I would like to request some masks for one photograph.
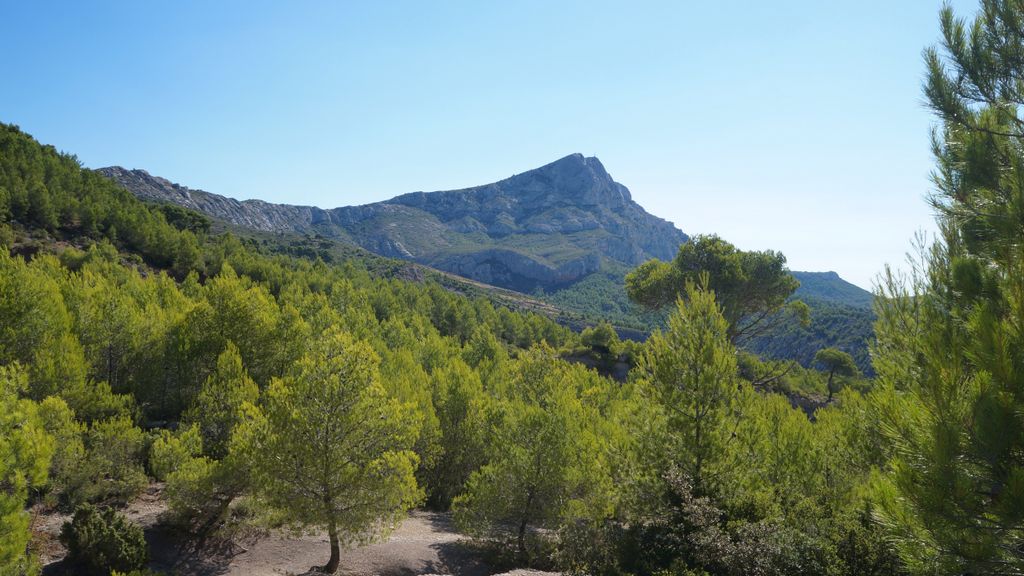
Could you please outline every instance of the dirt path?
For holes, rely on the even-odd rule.
[[[174,537],[159,524],[160,515],[166,510],[159,485],[154,485],[124,510],[125,515],[145,529],[151,552],[151,568],[170,574],[202,576],[234,575],[241,576],[275,576],[307,574],[311,567],[325,563],[330,552],[325,534],[299,536],[283,533],[272,533],[254,542],[245,542],[244,547],[236,546],[229,552],[199,554],[180,550]],[[454,529],[447,514],[414,510],[387,541],[343,551],[339,574],[351,576],[375,575],[386,576],[409,576],[431,574],[449,574],[455,576],[488,576],[496,574]],[[37,540],[47,543],[42,559],[45,565],[44,574],[55,575],[74,573],[74,567],[64,566],[61,560],[64,551],[55,537],[67,516],[51,514],[39,516],[35,525]],[[548,573],[517,570],[505,576],[555,576]]]
[[[407,576],[426,574],[452,574],[458,576],[486,576],[494,573],[465,545],[462,537],[454,532],[447,517],[443,514],[417,511],[412,513],[390,537],[387,541],[343,551],[339,574],[362,575]],[[178,552],[159,546],[154,547],[154,568],[185,574],[201,576],[226,575],[276,576],[290,574],[304,574],[313,566],[325,563],[329,554],[328,542],[325,534],[297,537],[292,535],[275,533],[248,544],[243,552],[240,548],[232,555],[227,554],[209,557],[183,556]],[[163,554],[157,554],[163,548]]]

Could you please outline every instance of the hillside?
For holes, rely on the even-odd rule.
[[[613,180],[598,159],[575,154],[495,183],[455,191],[415,192],[372,204],[329,209],[275,204],[254,200],[240,201],[179,185],[139,170],[111,167],[98,170],[145,200],[178,204],[239,226],[266,232],[298,232],[347,241],[384,256],[410,260],[485,283],[524,292],[551,291],[580,280],[610,264],[632,267],[651,257],[669,259],[688,237],[669,222],[651,215],[633,201],[627,188]]]
[[[602,572],[603,564],[633,566],[638,549],[661,559],[662,527],[652,533],[617,530],[616,509],[637,518],[651,508],[633,503],[620,489],[659,475],[658,464],[692,446],[661,415],[681,405],[656,389],[676,390],[677,353],[706,363],[705,350],[673,349],[662,336],[622,350],[627,359],[644,350],[650,393],[624,394],[622,385],[591,369],[597,347],[547,318],[456,293],[421,265],[362,254],[362,249],[298,232],[237,234],[197,213],[170,205],[147,203],[13,126],[0,125],[0,391],[0,439],[14,439],[0,469],[9,487],[4,514],[15,521],[0,549],[0,573],[21,573],[18,563],[43,564],[44,573],[110,573],[114,569],[156,569],[195,574],[265,574],[300,571],[326,560],[309,573],[354,572],[492,574],[516,567]],[[750,409],[729,430],[745,441],[725,444],[715,466],[741,462],[732,481],[740,510],[760,503],[779,510],[790,493],[816,506],[814,523],[750,523],[809,543],[776,573],[786,573],[851,539],[846,520],[853,512],[833,513],[848,495],[817,505],[817,485],[858,473],[847,465],[853,445],[824,427],[820,438],[807,414],[790,406],[819,407],[824,375],[796,369],[757,392],[773,365],[736,352],[720,328],[724,320],[712,297],[700,293],[674,318],[671,339],[689,338],[691,326],[725,363],[721,377],[697,381],[711,398],[737,394]],[[804,462],[812,482],[805,490],[786,473],[792,462]],[[617,573],[645,574],[666,571],[674,560],[662,561]],[[346,544],[380,543],[340,552],[341,537]],[[594,546],[607,550],[609,560],[593,559]],[[777,445],[793,446],[779,465]],[[829,565],[845,566],[845,556],[834,553]],[[855,533],[854,551],[871,542]],[[644,451],[630,448],[656,438]],[[410,510],[425,503],[431,513]]]
[[[803,300],[810,307],[810,325],[804,326],[795,320],[787,320],[768,333],[747,343],[745,347],[749,350],[766,357],[778,359],[793,359],[805,366],[810,366],[817,351],[827,347],[834,347],[849,353],[853,356],[860,370],[867,375],[874,375],[867,345],[874,336],[873,326],[875,316],[871,306],[874,295],[844,280],[834,272],[805,272],[795,271],[791,273],[802,283],[792,297]]]
[[[793,271],[792,275],[801,283],[794,296],[806,300],[820,300],[860,308],[870,309],[873,299],[872,293],[844,280],[835,271],[823,272],[813,272]]]
[[[810,324],[804,327],[794,320],[787,320],[767,333],[746,343],[745,348],[763,356],[776,359],[793,359],[805,366],[810,366],[817,351],[827,347],[834,347],[851,354],[862,372],[868,375],[873,375],[867,343],[874,337],[873,326],[875,318],[871,309],[840,304],[827,300],[807,297],[802,299],[810,308]]]

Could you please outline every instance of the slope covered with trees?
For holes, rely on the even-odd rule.
[[[870,528],[861,528],[855,508],[815,491],[830,475],[822,446],[848,442],[836,429],[817,426],[782,398],[754,393],[742,376],[768,370],[752,359],[720,366],[719,386],[739,385],[740,395],[702,399],[719,416],[699,428],[716,438],[742,422],[744,433],[700,448],[700,471],[687,464],[664,437],[686,438],[688,401],[663,391],[683,384],[707,357],[731,358],[732,345],[713,336],[726,327],[708,290],[699,308],[682,307],[663,337],[633,352],[645,368],[623,384],[559,357],[585,344],[575,335],[540,315],[518,313],[426,283],[391,278],[354,257],[332,262],[266,253],[260,243],[209,230],[200,217],[145,204],[11,126],[3,126],[0,144],[4,252],[0,253],[0,359],[7,372],[6,402],[19,406],[18,432],[3,434],[17,457],[5,459],[17,487],[4,511],[12,519],[2,541],[5,569],[31,570],[25,506],[55,505],[70,510],[91,504],[109,510],[135,497],[150,479],[163,479],[174,520],[203,542],[238,525],[323,527],[331,537],[322,561],[331,568],[346,545],[381,537],[413,504],[453,509],[458,526],[522,564],[599,571],[633,571],[708,566],[672,519],[681,485],[695,481],[697,498],[713,498],[720,516],[704,528],[739,547],[753,545],[746,532],[760,526],[783,526],[811,544],[776,547],[777,571],[814,557],[841,572],[858,573],[837,543],[862,532],[883,553]],[[98,527],[91,537],[112,538],[126,529],[116,514],[81,511]],[[844,483],[834,493],[846,494],[864,475],[842,462]],[[817,417],[844,425],[854,414],[836,407]],[[792,486],[785,469],[793,458],[809,467]],[[785,456],[767,437],[794,437]],[[23,452],[19,434],[35,434],[34,453]],[[137,549],[120,549],[125,562],[146,557]],[[607,349],[620,347],[611,331],[600,343]],[[87,537],[69,524],[68,543]],[[727,469],[736,473],[712,480],[705,473]],[[796,501],[805,512],[796,516],[785,512]],[[692,354],[681,365],[674,354]],[[813,548],[833,550],[822,558]]]
[[[855,307],[828,300],[802,295],[797,291],[794,295],[808,306],[808,322],[801,322],[795,318],[784,318],[764,334],[751,339],[743,347],[766,358],[781,359],[792,359],[807,367],[812,366],[815,353],[824,348],[836,348],[852,355],[859,369],[866,374],[873,374],[869,349],[874,337],[873,325],[876,317],[871,308]]]
[[[454,293],[433,282],[408,282],[370,269],[359,258],[317,259],[270,253],[258,242],[214,232],[195,214],[148,205],[9,125],[0,131],[0,574],[38,573],[28,509],[55,505],[75,513],[61,535],[79,569],[95,573],[142,568],[147,554],[139,530],[116,511],[154,479],[164,481],[173,523],[199,547],[242,526],[324,530],[323,570],[334,571],[347,545],[381,538],[415,505],[451,511],[457,527],[511,564],[593,574],[764,575],[1022,574],[1023,463],[1024,286],[1021,95],[1024,7],[1004,0],[984,0],[981,15],[970,25],[943,10],[943,51],[928,52],[927,96],[943,123],[935,141],[939,242],[923,248],[920,272],[905,279],[889,274],[877,310],[873,382],[855,378],[852,358],[837,349],[816,355],[827,374],[785,370],[736,350],[736,343],[788,306],[795,286],[779,254],[739,252],[717,238],[700,239],[672,263],[647,263],[630,277],[636,299],[667,306],[667,323],[643,344],[621,342],[607,323],[578,336],[539,315],[518,313]],[[770,390],[795,374],[834,394],[833,402],[803,411]],[[622,383],[561,357],[585,346],[600,355],[632,357],[634,365]]]
[[[872,293],[844,280],[836,272],[812,272],[792,271],[792,275],[801,283],[795,294],[800,299],[823,300],[852,307],[870,309],[875,298]]]
[[[801,283],[792,296],[808,305],[809,322],[803,323],[792,318],[784,319],[764,335],[750,340],[746,345],[746,349],[768,358],[795,360],[804,366],[814,366],[813,360],[818,351],[827,348],[835,348],[852,355],[860,371],[870,375],[874,374],[868,349],[874,338],[873,324],[875,320],[872,294],[843,280],[836,273],[792,272],[793,276]]]

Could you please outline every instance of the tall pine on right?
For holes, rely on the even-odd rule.
[[[957,18],[948,5],[940,12],[943,37],[940,47],[927,50],[925,96],[941,122],[932,134],[936,163],[932,201],[937,213],[939,239],[921,249],[920,266],[906,279],[887,273],[876,301],[878,316],[873,362],[878,375],[877,407],[889,448],[889,463],[876,485],[880,503],[879,516],[892,529],[900,554],[915,574],[1024,574],[1024,122],[1019,111],[1024,102],[1024,3],[1019,0],[982,0],[980,11],[972,21]]]

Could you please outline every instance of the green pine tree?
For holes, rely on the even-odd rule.
[[[30,536],[28,515],[24,509],[30,488],[40,487],[45,484],[55,444],[53,438],[45,431],[36,403],[18,397],[26,391],[27,386],[25,374],[17,365],[0,367],[0,487],[0,574],[15,574],[24,573],[31,561],[26,552]]]
[[[718,306],[714,293],[689,282],[685,289],[685,298],[678,299],[676,311],[669,317],[667,331],[653,334],[647,344],[639,366],[644,379],[643,388],[664,414],[668,443],[662,449],[673,465],[688,475],[698,493],[706,491],[714,482],[731,436],[730,424],[736,419],[741,395],[736,354],[729,338],[729,327]]]
[[[330,545],[330,559],[323,569],[330,574],[337,570],[340,560],[340,546],[344,543],[362,542],[386,535],[423,496],[413,477],[418,461],[411,449],[420,427],[415,407],[389,398],[379,382],[377,356],[367,344],[353,340],[349,335],[336,329],[324,335],[286,377],[273,380],[264,397],[264,419],[256,422],[255,476],[257,489],[272,507],[296,525],[326,528]]]
[[[927,51],[928,76],[924,92],[942,122],[933,139],[937,165],[933,203],[938,213],[940,241],[923,252],[923,269],[906,283],[888,275],[884,297],[879,299],[875,364],[881,389],[877,401],[891,456],[887,472],[877,486],[883,517],[896,538],[904,560],[916,573],[1024,574],[1024,217],[1024,120],[1019,119],[1023,100],[1024,4],[1014,0],[983,0],[978,16],[970,22],[956,18],[948,5],[942,12],[943,47]]]
[[[231,435],[235,426],[242,420],[242,407],[246,402],[255,404],[259,396],[259,389],[245,370],[238,348],[229,340],[224,350],[217,359],[216,369],[204,383],[190,408],[182,417],[185,424],[194,423],[198,424],[202,439],[203,452],[214,459],[221,459],[227,454]]]

